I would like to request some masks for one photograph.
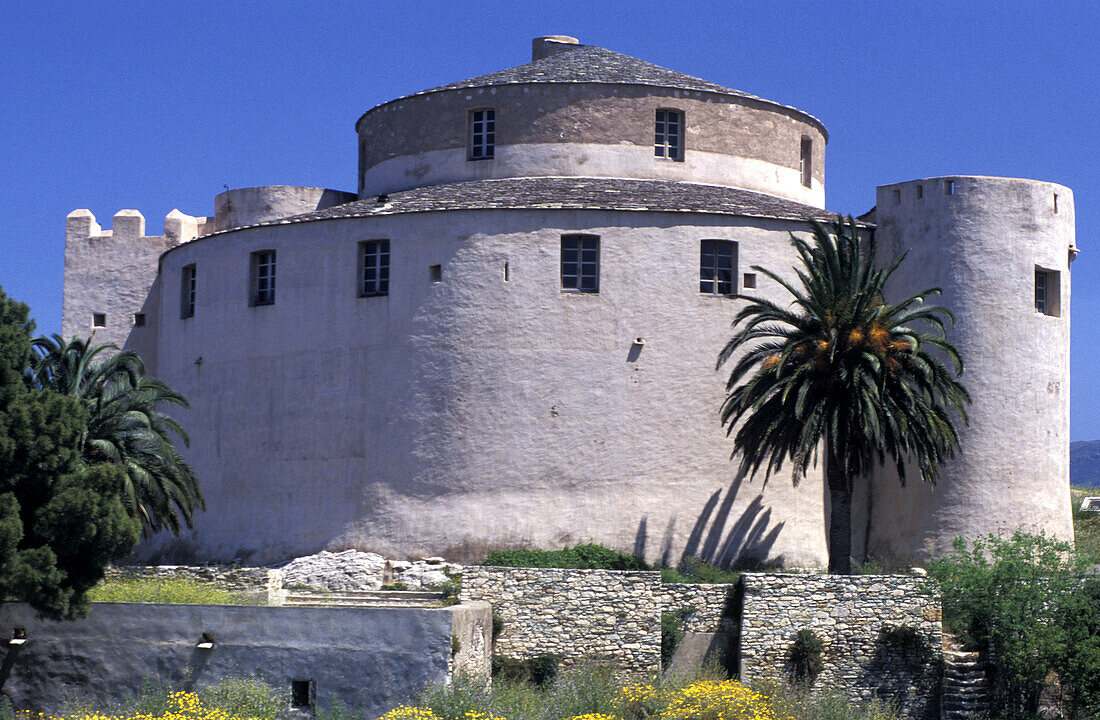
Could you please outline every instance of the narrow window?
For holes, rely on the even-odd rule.
[[[1035,270],[1035,312],[1050,316],[1060,316],[1060,277],[1058,271],[1048,270],[1037,266]]]
[[[510,264],[506,261],[503,267],[503,278],[504,282],[509,282],[511,279]]]
[[[806,136],[801,137],[800,158],[800,167],[801,181],[804,186],[808,188],[812,186],[812,170],[813,162],[812,139]]]
[[[599,291],[599,237],[587,235],[566,235],[561,237],[561,283],[563,291],[572,291],[594,293]]]
[[[900,204],[901,200],[901,193],[900,189],[895,189],[892,191],[893,199],[895,204]]]
[[[384,296],[388,295],[390,269],[390,246],[388,240],[373,240],[359,243],[359,297],[365,297]]]
[[[275,301],[276,259],[276,250],[266,250],[251,253],[251,306],[273,305]]]
[[[916,187],[916,194],[918,199],[922,199],[923,197],[923,185],[919,184]]]
[[[661,109],[656,111],[655,132],[655,141],[654,148],[656,157],[678,161],[683,159],[683,113],[676,110]]]
[[[495,138],[495,110],[491,109],[470,110],[469,118],[468,159],[472,160],[489,159],[494,158]]]
[[[106,313],[93,313],[93,328],[106,328]]]
[[[146,313],[135,313],[134,316],[134,323],[133,323],[135,327],[146,327]]]
[[[955,181],[951,180],[947,180],[945,183],[945,191],[946,195],[954,195],[955,189]]]
[[[700,292],[704,294],[723,296],[728,296],[736,293],[735,280],[737,273],[737,246],[734,242],[718,240],[703,240],[701,244],[700,267]]]
[[[743,287],[747,289],[755,289],[757,286],[757,278],[756,273],[745,273],[743,277]]]
[[[441,282],[442,278],[442,272],[441,265],[431,265],[429,268],[430,281],[434,283]]]
[[[1053,196],[1053,213],[1056,214],[1058,213],[1058,195],[1056,192]]]
[[[308,708],[314,706],[315,692],[315,684],[313,680],[291,680],[291,706],[297,708]]]
[[[196,264],[190,264],[183,267],[181,271],[181,318],[188,318],[193,317],[195,312],[196,290]]]

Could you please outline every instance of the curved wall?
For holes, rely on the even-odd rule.
[[[878,188],[876,210],[880,250],[891,257],[908,249],[909,255],[894,277],[893,291],[897,299],[935,285],[943,287],[943,297],[932,300],[954,311],[957,321],[950,336],[962,353],[967,368],[962,379],[972,396],[969,427],[961,428],[961,452],[945,466],[934,492],[916,476],[905,489],[888,472],[874,479],[870,555],[903,562],[907,557],[945,553],[955,536],[973,537],[1022,529],[1073,541],[1068,475],[1069,415],[1070,249],[1075,247],[1073,194],[1065,186],[1029,180],[966,176],[922,179]],[[1061,303],[1056,316],[1036,312],[1036,268],[1057,274],[1060,289],[1048,294]]]
[[[195,262],[200,280],[194,318],[180,319],[169,302],[161,312],[161,376],[191,400],[191,411],[181,418],[193,438],[186,455],[202,480],[210,510],[197,518],[195,532],[176,546],[145,546],[145,558],[160,551],[263,563],[331,548],[357,547],[396,556],[426,554],[469,560],[494,547],[528,544],[551,548],[591,540],[675,562],[683,551],[722,563],[734,558],[817,568],[825,562],[821,477],[816,471],[795,489],[785,474],[767,484],[736,478],[718,413],[725,381],[713,362],[728,336],[737,301],[699,294],[700,239],[730,239],[739,242],[741,271],[753,264],[791,267],[788,231],[797,223],[728,217],[636,212],[515,210],[424,213],[258,227],[200,239],[164,254],[160,279],[167,297],[179,296],[181,267]],[[600,235],[600,293],[583,295],[560,290],[560,236],[574,231]],[[391,240],[392,277],[389,297],[356,297],[357,243],[379,237]],[[278,285],[275,305],[248,307],[248,254],[259,249],[276,249]],[[761,275],[759,292],[781,298],[780,290]],[[441,265],[442,281],[431,282],[431,265]]]
[[[824,207],[824,150],[827,139],[820,124],[798,111],[739,96],[645,86],[583,83],[539,83],[429,92],[386,103],[367,112],[357,123],[360,147],[360,198],[426,185],[490,178],[541,176],[580,176],[678,180],[732,186],[782,197],[818,207]],[[684,112],[685,137],[683,162],[653,157],[655,110],[672,108]],[[495,158],[468,161],[466,143],[468,110],[493,107],[496,119]],[[812,186],[804,187],[799,167],[802,137],[812,140]]]
[[[215,232],[315,211],[355,200],[355,194],[323,188],[280,185],[232,189],[218,194],[215,198]]]

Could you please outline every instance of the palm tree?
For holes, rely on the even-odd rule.
[[[125,470],[125,492],[131,515],[140,519],[146,534],[166,529],[178,536],[182,521],[191,528],[194,510],[205,508],[201,492],[192,470],[173,445],[171,439],[174,434],[187,445],[189,437],[177,421],[159,410],[164,404],[187,408],[187,400],[162,381],[146,375],[143,360],[131,350],[100,358],[101,354],[117,349],[114,345],[92,344],[92,339],[73,338],[68,344],[55,333],[51,338],[39,337],[32,342],[37,357],[32,370],[33,382],[40,387],[77,397],[89,411],[89,421],[81,443],[82,459],[87,466],[112,462]]]
[[[765,481],[790,458],[796,483],[822,451],[831,507],[828,538],[830,573],[850,573],[852,487],[854,479],[890,460],[904,483],[906,467],[917,467],[923,480],[934,484],[940,464],[960,446],[953,413],[966,422],[965,408],[971,398],[957,378],[964,369],[958,350],[946,338],[947,323],[955,320],[947,309],[925,303],[925,298],[939,294],[939,288],[931,288],[893,305],[884,300],[884,287],[905,256],[882,268],[877,268],[875,238],[861,240],[854,219],[828,228],[813,222],[812,244],[790,234],[792,243],[802,262],[796,269],[798,283],[789,282],[765,268],[753,267],[785,288],[794,298],[787,308],[763,298],[738,296],[749,302],[734,319],[735,334],[719,354],[718,368],[733,360],[720,419],[734,438],[734,455],[740,454],[741,472],[754,473],[765,465]]]

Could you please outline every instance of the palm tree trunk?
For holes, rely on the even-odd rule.
[[[851,575],[851,489],[844,471],[844,463],[829,452],[826,462],[826,476],[829,488],[830,504],[829,531],[828,543],[829,563],[828,571],[833,574]]]

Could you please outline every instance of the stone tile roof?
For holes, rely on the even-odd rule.
[[[480,180],[427,186],[351,202],[322,210],[257,224],[258,226],[297,223],[342,218],[352,218],[423,212],[495,209],[577,209],[701,213],[808,221],[830,222],[839,218],[836,214],[811,206],[763,194],[730,187],[663,180],[641,180],[606,178],[550,177]]]
[[[710,92],[744,98],[798,113],[818,125],[823,132],[828,133],[821,121],[801,110],[656,65],[597,46],[579,45],[574,48],[522,65],[410,94],[382,104],[440,91],[513,84],[542,83],[599,83],[644,85],[692,91]]]

